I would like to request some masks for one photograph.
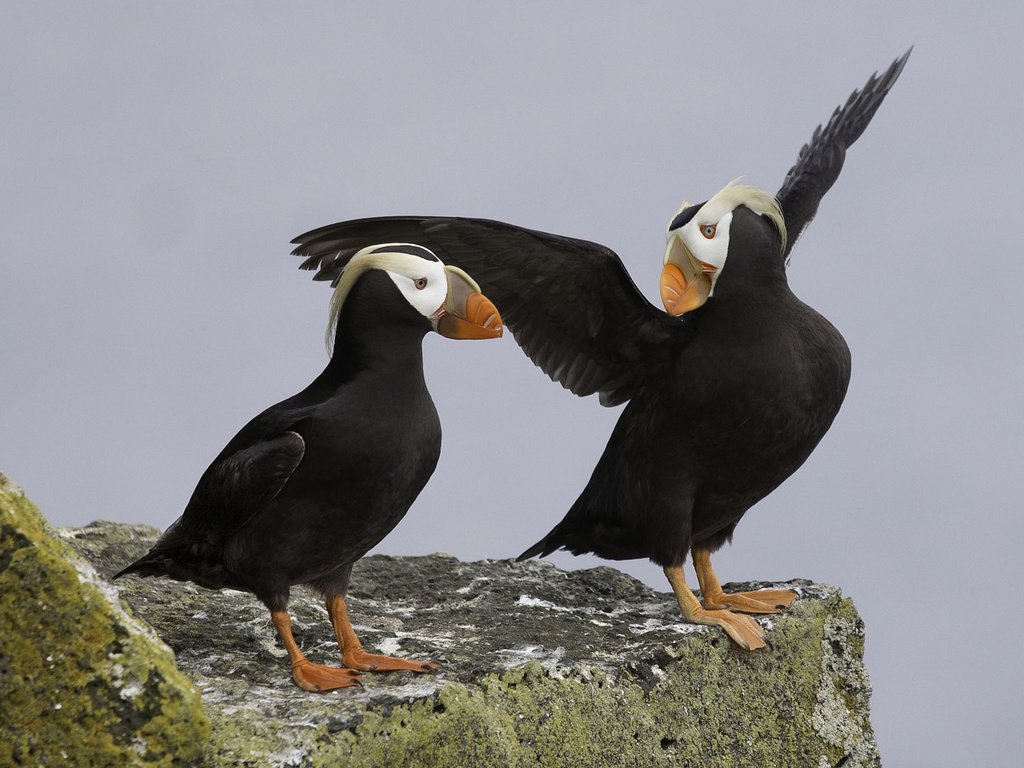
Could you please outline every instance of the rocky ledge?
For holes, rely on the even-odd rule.
[[[304,693],[291,683],[289,666],[264,609],[251,595],[230,591],[215,592],[176,582],[128,577],[116,582],[121,598],[176,654],[178,667],[198,688],[212,731],[200,764],[215,766],[807,766],[875,766],[880,762],[868,717],[870,688],[863,664],[863,625],[852,604],[834,588],[805,581],[786,582],[801,595],[787,615],[761,618],[770,647],[752,654],[736,650],[721,631],[681,623],[673,599],[609,567],[567,573],[545,562],[484,561],[468,563],[440,554],[421,557],[368,557],[355,566],[348,608],[366,649],[442,662],[439,674],[365,674],[363,687],[317,695]],[[158,533],[153,528],[100,522],[81,528],[58,533],[105,578],[146,550]],[[291,606],[297,638],[312,661],[338,664],[338,651],[324,608],[315,596],[297,588]],[[768,584],[730,585],[751,590]]]

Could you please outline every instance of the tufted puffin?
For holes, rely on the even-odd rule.
[[[332,298],[327,341],[333,340],[333,351],[326,369],[303,391],[263,411],[239,431],[202,475],[183,514],[162,534],[149,553],[118,573],[188,580],[209,588],[229,588],[251,591],[266,605],[291,661],[293,680],[306,691],[325,691],[358,684],[361,671],[434,670],[439,665],[365,653],[348,619],[345,599],[353,564],[397,526],[432,474],[440,455],[441,431],[438,416],[423,379],[422,340],[431,329],[451,338],[494,338],[502,336],[501,316],[467,273],[443,263],[428,249],[414,244],[386,243],[363,248],[349,260]],[[309,663],[294,640],[287,607],[291,585],[307,584],[322,594],[342,652],[343,669]]]
[[[906,64],[909,50],[880,76],[876,73],[813,133],[775,196],[750,186],[730,184],[700,205],[684,203],[670,222],[660,286],[664,312],[651,305],[634,285],[617,255],[602,245],[488,220],[450,217],[383,217],[344,222],[309,232],[294,241],[304,269],[318,269],[315,279],[336,280],[349,257],[370,240],[399,237],[431,246],[448,261],[471,271],[498,307],[521,348],[549,376],[580,397],[597,393],[603,405],[627,404],[586,487],[560,523],[519,558],[548,554],[559,548],[614,559],[648,558],[662,566],[687,621],[722,627],[741,648],[752,650],[766,645],[760,625],[744,614],[776,613],[797,597],[786,589],[725,594],[712,568],[710,555],[730,539],[744,513],[800,467],[830,427],[844,399],[850,375],[850,354],[844,339],[828,320],[796,297],[788,286],[786,269],[794,243],[816,213],[819,202],[838,177],[848,148],[861,134]],[[682,568],[690,553],[703,597],[703,605],[686,584]]]

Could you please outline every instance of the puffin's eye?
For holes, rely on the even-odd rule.
[[[428,281],[426,277],[422,277],[414,281],[414,284],[417,290],[423,290],[427,285]]]
[[[715,224],[705,224],[700,226],[700,230],[703,236],[708,239],[711,239],[715,237],[717,225]]]

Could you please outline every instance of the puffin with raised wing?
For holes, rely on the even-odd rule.
[[[183,514],[160,537],[150,552],[115,575],[166,576],[216,589],[225,587],[253,592],[270,610],[272,621],[290,657],[293,680],[303,689],[318,692],[356,685],[362,672],[400,670],[431,671],[439,665],[366,653],[349,621],[345,599],[353,564],[396,527],[433,473],[440,454],[441,432],[438,416],[423,379],[422,340],[431,329],[451,338],[494,338],[502,336],[502,317],[472,279],[459,268],[442,263],[429,249],[416,244],[388,242],[366,246],[351,256],[332,296],[328,335],[334,349],[326,369],[304,390],[258,414],[230,441],[203,474]],[[306,584],[321,592],[341,649],[343,668],[312,664],[294,641],[287,607],[291,585]]]
[[[793,295],[785,271],[793,246],[817,211],[819,202],[838,177],[848,148],[858,139],[906,65],[910,50],[880,75],[875,74],[814,132],[776,194],[732,183],[699,205],[684,204],[671,219],[660,284],[664,313],[640,294],[616,254],[602,245],[483,219],[411,216],[364,219],[339,223],[299,236],[295,251],[318,280],[336,280],[352,254],[373,240],[399,238],[421,243],[471,272],[498,307],[521,348],[549,376],[580,397],[597,393],[603,405],[627,404],[587,485],[560,523],[519,557],[526,558],[562,549],[614,559],[648,558],[662,566],[687,621],[722,627],[740,647],[751,650],[765,646],[763,629],[746,614],[776,613],[797,597],[788,589],[725,594],[712,568],[710,555],[730,540],[741,517],[800,467],[829,429],[844,399],[851,372],[850,352],[843,338],[827,319]],[[688,554],[693,560],[704,604],[687,586],[682,569]]]

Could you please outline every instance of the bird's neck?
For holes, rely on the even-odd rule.
[[[422,382],[422,344],[424,336],[430,329],[430,323],[413,311],[394,289],[387,277],[382,274],[371,274],[361,279],[356,285],[339,314],[331,359],[323,375],[329,384],[336,386],[358,377],[364,379],[379,377],[383,380],[395,381]]]
[[[730,284],[721,286],[724,290],[717,290],[704,306],[697,310],[701,333],[709,334],[722,334],[725,338],[736,339],[750,335],[769,333],[774,321],[795,298],[782,270],[759,275],[756,282],[752,281],[737,285],[735,281]]]
[[[330,363],[325,370],[324,375],[339,383],[350,380],[356,376],[367,377],[378,376],[389,379],[399,376],[410,376],[422,378],[422,343],[425,332],[405,326],[399,327],[378,325],[371,330],[363,328],[363,332],[356,334],[342,332],[343,327],[340,323]]]

